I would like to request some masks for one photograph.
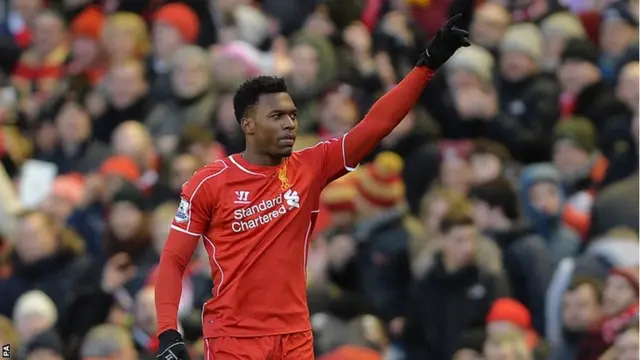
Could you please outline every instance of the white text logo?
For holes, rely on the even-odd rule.
[[[250,192],[248,191],[235,191],[236,199],[234,202],[236,204],[249,204],[249,196]]]
[[[268,200],[263,200],[248,207],[236,209],[234,212],[234,221],[232,223],[232,230],[237,233],[253,229],[266,224],[283,215],[295,208],[300,208],[300,197],[296,190],[289,189],[284,194],[280,194],[275,198]],[[236,196],[239,200],[239,191],[236,191]]]

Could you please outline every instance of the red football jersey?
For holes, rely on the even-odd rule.
[[[213,297],[205,306],[203,311],[204,337],[270,335],[306,331],[310,326],[306,297],[306,259],[310,238],[319,210],[320,193],[328,182],[349,170],[341,150],[344,137],[295,152],[278,166],[263,167],[250,164],[238,154],[219,160],[201,169],[183,187],[181,204],[172,224],[173,229],[202,238],[209,257],[214,282]]]

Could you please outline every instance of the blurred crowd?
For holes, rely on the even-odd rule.
[[[244,149],[244,139],[233,113],[233,91],[244,79],[260,74],[282,75],[299,110],[298,148],[343,134],[359,121],[378,97],[398,83],[411,68],[428,40],[451,13],[461,13],[474,45],[460,50],[434,77],[416,107],[356,171],[330,184],[322,195],[322,209],[308,258],[308,298],[319,360],[479,360],[638,360],[638,104],[638,0],[126,0],[1,0],[0,9],[0,344],[10,344],[14,360],[156,359],[154,293],[155,268],[179,200],[181,187],[200,166]],[[203,359],[201,307],[211,295],[210,259],[201,247],[186,270],[179,311],[180,329],[197,359]]]

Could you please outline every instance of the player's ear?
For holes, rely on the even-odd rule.
[[[249,117],[246,117],[242,119],[241,123],[241,127],[244,133],[247,134],[253,134],[255,131],[255,122],[253,118]]]

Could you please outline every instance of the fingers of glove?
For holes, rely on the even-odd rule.
[[[191,360],[188,354],[186,351],[184,342],[176,342],[160,353],[157,357],[158,360]]]
[[[461,29],[456,26],[454,26],[451,30],[450,32],[452,36],[457,37],[462,37],[466,38],[470,35],[468,31]]]
[[[450,18],[448,20],[442,28],[447,30],[452,28],[459,22],[462,17],[462,14],[459,13],[454,15]]]

